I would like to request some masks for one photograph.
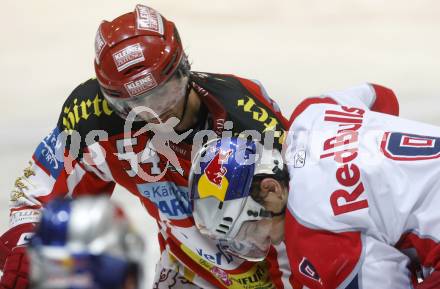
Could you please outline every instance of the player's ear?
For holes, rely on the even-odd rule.
[[[261,194],[263,197],[272,192],[276,190],[277,182],[278,181],[272,178],[265,178],[261,180],[260,184],[260,188]]]
[[[273,178],[269,177],[262,179],[260,183],[260,189],[263,197],[267,196],[269,194],[274,194],[275,197],[281,197],[282,195],[283,185],[277,180]]]
[[[282,183],[275,179],[270,177],[268,177],[261,180],[260,185],[260,195],[262,200],[263,200],[262,204],[264,204],[265,209],[274,212],[281,212],[284,208],[287,201],[287,194],[285,191],[285,187]]]

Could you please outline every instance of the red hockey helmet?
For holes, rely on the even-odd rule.
[[[95,72],[103,94],[108,101],[121,116],[126,117],[133,107],[146,106],[159,115],[165,112],[185,97],[189,74],[189,65],[183,50],[178,32],[173,22],[167,20],[152,8],[142,5],[137,5],[134,11],[118,17],[111,22],[103,21],[97,32],[95,42]]]

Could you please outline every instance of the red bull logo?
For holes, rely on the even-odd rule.
[[[221,187],[222,181],[225,176],[227,172],[227,168],[225,168],[223,164],[227,161],[232,153],[232,150],[229,150],[225,153],[221,153],[221,151],[218,152],[214,158],[208,165],[205,169],[204,172],[207,176],[208,180],[219,187]]]
[[[204,198],[212,196],[216,198],[221,201],[224,201],[227,189],[229,186],[229,182],[226,177],[227,169],[224,165],[228,160],[232,154],[232,149],[225,152],[219,151],[206,167],[204,170],[204,173],[201,177],[198,184],[198,189],[200,198]]]

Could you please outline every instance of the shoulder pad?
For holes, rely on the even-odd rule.
[[[273,106],[268,103],[264,98],[252,89],[248,89],[238,77],[231,75],[213,74],[196,72],[191,75],[193,81],[209,93],[221,106],[227,113],[227,120],[233,121],[233,132],[238,134],[246,130],[255,130],[262,134],[268,131],[275,131],[275,137],[280,144],[284,137],[285,126],[286,122],[280,113],[275,111]],[[257,86],[253,81],[252,83]]]
[[[123,126],[124,122],[111,108],[108,103],[104,98],[100,90],[99,85],[96,79],[91,79],[76,87],[66,100],[64,104],[59,118],[58,125],[62,130],[70,131],[74,130],[78,131],[80,135],[84,135],[93,130],[104,130],[110,135],[118,133],[123,131]]]

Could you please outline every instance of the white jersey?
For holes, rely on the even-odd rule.
[[[369,110],[368,96],[355,103],[356,98],[347,97],[356,90],[334,94],[340,105],[327,103],[309,105],[296,115],[288,133],[286,154],[290,176],[290,189],[286,222],[286,246],[291,267],[294,275],[310,288],[340,288],[389,289],[412,288],[410,261],[419,261],[426,275],[440,263],[440,127],[424,124]],[[366,90],[358,90],[359,95]]]

